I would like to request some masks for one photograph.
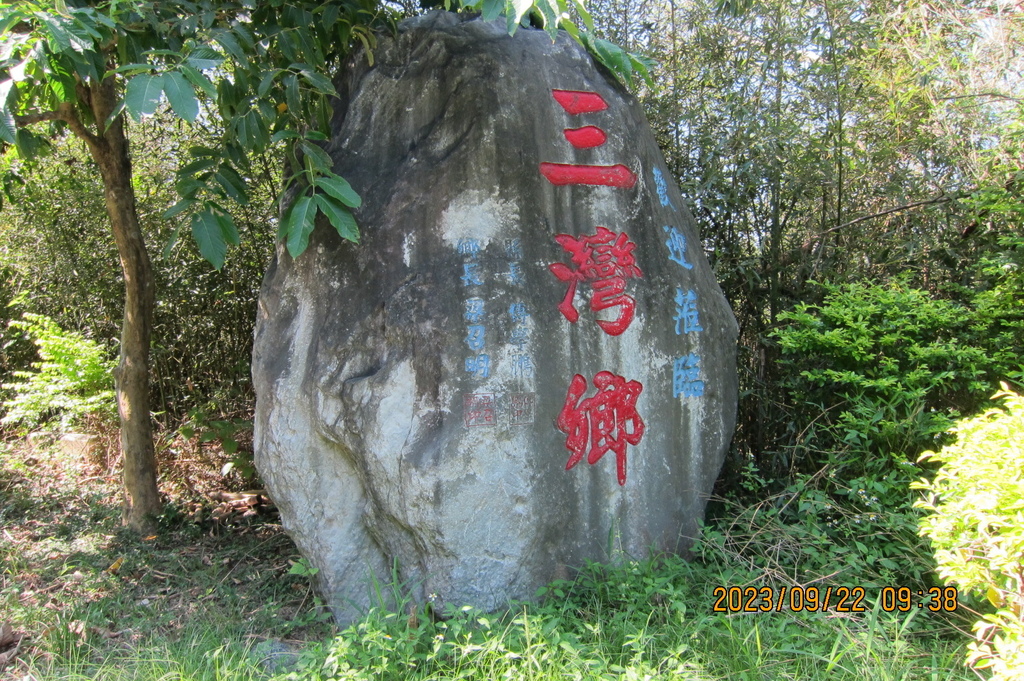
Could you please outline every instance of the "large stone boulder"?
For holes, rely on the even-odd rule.
[[[733,431],[737,396],[734,317],[704,257],[697,232],[637,102],[569,37],[524,29],[509,38],[503,26],[439,12],[404,25],[395,38],[381,38],[371,67],[363,57],[352,59],[336,82],[340,96],[327,149],[339,173],[362,195],[360,245],[343,241],[325,223],[315,230],[307,252],[293,260],[281,246],[261,291],[253,364],[256,393],[256,462],[294,540],[319,571],[320,585],[339,621],[349,620],[370,601],[371,583],[385,584],[396,574],[415,600],[493,609],[533,595],[538,587],[586,562],[685,550],[697,527]]]

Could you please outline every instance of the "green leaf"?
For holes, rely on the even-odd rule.
[[[275,79],[285,70],[281,69],[273,69],[264,73],[257,90],[257,94],[261,97],[265,96],[273,86]]]
[[[498,17],[505,8],[505,0],[483,0],[483,10],[482,17],[484,21],[493,21]]]
[[[291,111],[293,116],[300,117],[302,111],[298,80],[296,74],[290,74],[285,77],[285,87],[286,101],[289,111]]]
[[[0,108],[0,139],[9,144],[16,144],[17,138],[17,129],[14,117],[6,106]]]
[[[315,144],[306,140],[300,140],[298,144],[302,150],[311,166],[315,169],[324,172],[329,172],[333,166],[333,162],[329,155],[321,148]]]
[[[315,71],[315,69],[307,64],[301,63],[291,64],[290,68],[294,70],[298,70],[305,79],[315,89],[324,94],[335,96],[338,94],[329,78]]]
[[[595,53],[599,60],[607,67],[625,80],[627,84],[631,83],[632,77],[632,65],[628,55],[621,47],[601,38],[596,38],[593,42]]]
[[[220,270],[223,266],[226,257],[227,245],[222,226],[218,217],[208,208],[192,216],[192,234],[202,255],[215,269]]]
[[[649,87],[654,88],[655,83],[650,71],[658,63],[654,60],[638,54],[631,53],[626,53],[635,71],[639,72]]]
[[[125,108],[135,120],[139,120],[142,116],[153,114],[159,104],[165,80],[163,74],[150,75],[146,74],[138,74],[129,81],[126,87],[124,100]]]
[[[194,206],[196,202],[194,199],[181,199],[161,215],[163,219],[168,220],[188,210]]]
[[[275,144],[286,139],[295,139],[301,137],[296,131],[289,129],[284,129],[274,133],[270,141]]]
[[[246,53],[239,44],[236,38],[231,31],[225,30],[215,35],[214,40],[224,48],[226,52],[234,58],[238,64],[247,64],[250,59]]]
[[[211,99],[216,99],[217,95],[217,91],[215,85],[205,75],[195,68],[186,64],[181,64],[179,68],[186,78],[196,87],[204,91]]]
[[[12,79],[0,83],[0,139],[9,144],[16,144],[17,130],[16,123],[12,113],[9,109],[7,101],[14,83]]]
[[[59,55],[52,55],[43,53],[40,60],[44,71],[48,78],[48,85],[60,102],[74,101],[76,97],[75,76],[66,59]]]
[[[247,185],[243,178],[232,168],[226,164],[222,164],[218,170],[214,175],[214,179],[223,187],[228,196],[243,206],[248,203]]]
[[[151,72],[154,68],[152,64],[146,63],[131,63],[118,67],[111,72],[115,73],[124,74],[147,73]]]
[[[586,29],[591,32],[595,31],[593,18],[587,9],[583,1],[584,0],[571,0],[573,6],[579,16],[582,20]]]
[[[331,196],[324,194],[316,194],[314,199],[321,210],[335,228],[340,236],[355,243],[359,242],[359,235],[357,223],[351,211]]]
[[[176,182],[175,187],[179,195],[187,199],[194,199],[200,191],[206,188],[205,182],[189,177],[180,177]]]
[[[26,159],[31,159],[36,157],[40,150],[48,146],[48,141],[44,137],[35,134],[24,128],[17,129],[16,147],[20,156]]]
[[[91,41],[84,40],[71,31],[66,19],[43,12],[35,12],[36,16],[44,26],[53,43],[58,49],[53,51],[60,51],[64,52],[71,51],[82,53],[92,47]]]
[[[310,236],[313,231],[317,209],[316,204],[312,198],[307,196],[302,196],[293,204],[285,216],[282,225],[286,235],[286,246],[291,257],[296,258],[306,250]]]
[[[361,204],[361,198],[344,178],[333,173],[316,178],[313,184],[345,205],[352,208],[358,208]]]
[[[194,68],[201,71],[215,68],[224,60],[223,56],[211,48],[203,46],[195,49],[185,58],[185,63]]]
[[[506,7],[505,7],[507,31],[510,36],[513,35],[519,26],[522,19],[533,5],[533,0],[506,0]]]
[[[172,71],[164,74],[164,91],[174,112],[181,118],[190,123],[194,122],[199,113],[199,103],[194,88],[182,74]]]
[[[199,157],[180,168],[177,172],[179,177],[193,176],[201,172],[212,169],[218,164],[218,158],[204,155]]]
[[[257,109],[252,109],[247,112],[243,118],[245,122],[245,128],[249,137],[253,143],[250,149],[257,151],[267,146],[270,142],[270,134],[265,120],[261,114]]]
[[[545,31],[549,34],[553,41],[556,39],[558,32],[558,19],[560,15],[557,0],[535,0],[535,5],[543,18]]]
[[[214,214],[221,229],[221,233],[226,241],[236,246],[240,244],[239,232],[233,218],[229,213],[223,212],[215,212]]]
[[[180,232],[184,222],[182,221],[178,221],[174,228],[170,237],[165,246],[162,250],[161,255],[162,259],[167,260],[170,256],[179,238]]]

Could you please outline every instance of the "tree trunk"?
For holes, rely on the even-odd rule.
[[[107,78],[100,84],[89,87],[83,99],[90,104],[96,121],[98,134],[85,133],[90,151],[100,170],[104,187],[105,204],[118,251],[125,284],[124,316],[121,337],[119,363],[115,371],[115,387],[118,405],[125,496],[122,522],[140,532],[151,531],[161,507],[157,485],[157,471],[149,403],[149,353],[155,298],[152,270],[139,222],[132,180],[132,171],[123,115],[117,115],[104,131],[103,126],[117,101],[113,78]]]

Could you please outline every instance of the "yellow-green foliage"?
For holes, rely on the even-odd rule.
[[[53,418],[60,418],[62,427],[67,428],[87,414],[114,415],[113,364],[102,346],[78,333],[64,330],[53,320],[43,315],[25,313],[22,320],[11,321],[10,326],[22,329],[32,338],[41,361],[32,364],[33,372],[17,371],[12,374],[19,381],[2,385],[4,389],[13,391],[14,395],[0,406],[7,411],[0,423],[20,424],[35,427]]]
[[[976,667],[992,669],[994,681],[1021,680],[1024,676],[1024,398],[1012,392],[1003,384],[1004,391],[996,394],[993,399],[1003,399],[1003,408],[996,408],[976,417],[959,421],[954,430],[958,440],[936,452],[927,452],[921,456],[943,464],[932,482],[922,481],[914,486],[926,490],[926,498],[916,505],[932,512],[921,521],[921,532],[932,540],[941,578],[989,600],[997,611],[986,615],[975,626],[977,640],[970,648],[967,661]]]

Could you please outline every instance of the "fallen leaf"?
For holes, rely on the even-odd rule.
[[[7,622],[0,624],[0,650],[16,643],[20,640],[20,637],[15,634],[11,625]]]

